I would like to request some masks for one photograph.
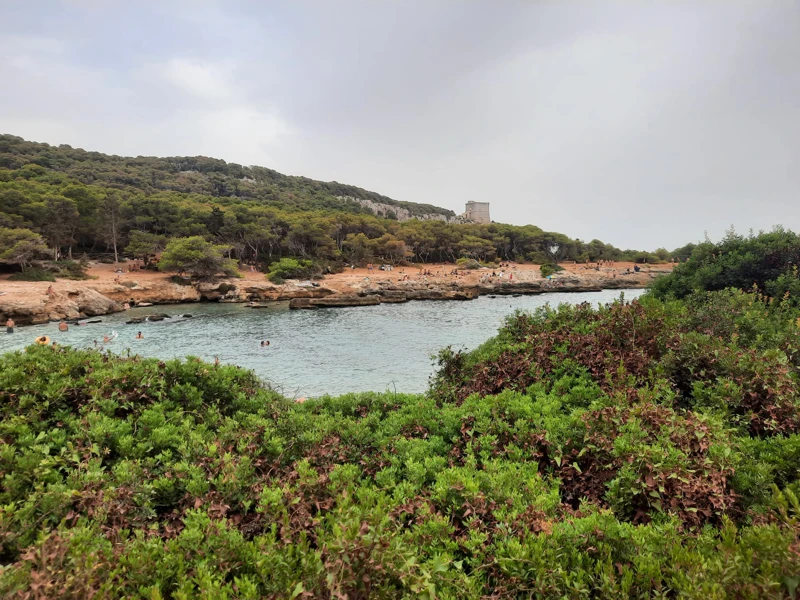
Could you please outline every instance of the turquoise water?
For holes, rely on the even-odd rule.
[[[32,343],[37,336],[46,335],[58,343],[78,347],[93,347],[95,339],[99,346],[117,353],[131,352],[150,357],[168,358],[194,356],[210,361],[216,356],[221,361],[254,370],[262,379],[289,397],[394,389],[405,392],[423,392],[433,371],[431,356],[446,346],[473,349],[494,335],[506,316],[518,309],[531,310],[549,303],[607,303],[619,297],[620,291],[610,291],[550,294],[513,297],[481,297],[473,301],[413,302],[375,306],[294,311],[284,309],[249,309],[240,304],[191,304],[132,309],[121,314],[100,317],[102,323],[83,326],[71,325],[68,332],[59,332],[55,323],[18,328],[14,334],[0,333],[0,352],[20,349]],[[175,317],[159,322],[125,325],[128,318],[162,312]],[[634,299],[644,290],[625,290],[625,299]],[[117,332],[117,337],[107,344],[102,344],[103,335]],[[260,340],[270,340],[270,347],[260,348]],[[138,331],[142,331],[145,339],[133,339]],[[179,317],[185,313],[193,314],[193,318]]]

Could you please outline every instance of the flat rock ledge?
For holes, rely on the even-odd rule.
[[[525,295],[558,292],[589,292],[607,289],[631,289],[645,287],[645,282],[629,279],[588,279],[562,276],[551,280],[523,281],[517,282],[503,281],[490,284],[462,285],[457,282],[431,283],[416,281],[394,282],[382,281],[369,285],[354,286],[351,292],[341,292],[321,285],[290,282],[284,285],[230,279],[211,282],[191,282],[181,283],[170,280],[138,283],[128,280],[124,285],[113,283],[79,283],[62,286],[50,297],[44,294],[0,295],[0,321],[12,318],[20,325],[36,324],[65,319],[70,320],[121,312],[125,302],[133,306],[148,306],[194,302],[220,302],[245,303],[252,308],[275,308],[288,305],[290,309],[307,309],[374,305],[406,302],[412,300],[442,301],[449,300],[471,300],[483,295]]]

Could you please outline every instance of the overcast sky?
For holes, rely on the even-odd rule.
[[[494,221],[540,226],[586,240],[598,238],[621,247],[670,249],[708,235],[718,239],[731,224],[743,232],[781,225],[800,230],[800,3],[796,0],[611,2],[493,0],[233,1],[28,0],[3,4],[0,29],[0,131],[33,140],[125,155],[203,155],[271,167],[281,172],[353,184],[399,199],[434,204],[462,212],[466,200],[489,201]]]

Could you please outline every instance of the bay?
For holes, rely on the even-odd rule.
[[[217,356],[221,363],[234,364],[254,371],[263,380],[289,397],[309,397],[367,391],[424,392],[433,371],[432,357],[443,347],[473,349],[494,335],[507,316],[518,310],[531,311],[546,304],[581,303],[605,304],[621,296],[618,290],[607,290],[602,292],[555,293],[527,296],[484,296],[472,301],[422,301],[361,307],[292,311],[285,309],[250,309],[240,304],[192,304],[136,308],[120,314],[101,317],[102,323],[71,326],[68,332],[59,332],[56,323],[17,328],[14,334],[0,334],[0,352],[22,349],[44,334],[60,345],[98,348],[121,354],[131,353],[164,359],[193,356],[212,362]],[[159,322],[125,325],[127,319],[161,313],[173,317]],[[625,290],[624,297],[629,300],[639,297],[645,290]],[[110,343],[103,344],[103,336],[117,334]],[[270,340],[269,348],[260,347],[261,340]],[[142,332],[144,339],[134,339],[138,331]]]

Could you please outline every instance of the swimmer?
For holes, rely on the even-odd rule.
[[[110,342],[112,338],[106,334],[104,334],[103,339],[103,343],[108,343]]]
[[[63,320],[59,323],[58,327],[59,331],[64,332],[68,331],[69,328],[67,323]]]
[[[261,347],[267,347],[271,344],[270,343],[269,341],[261,341]]]
[[[8,318],[6,325],[7,333],[9,334],[14,333],[15,323],[12,318]]]
[[[144,337],[141,331],[139,331],[135,337],[135,339],[143,339]]]

